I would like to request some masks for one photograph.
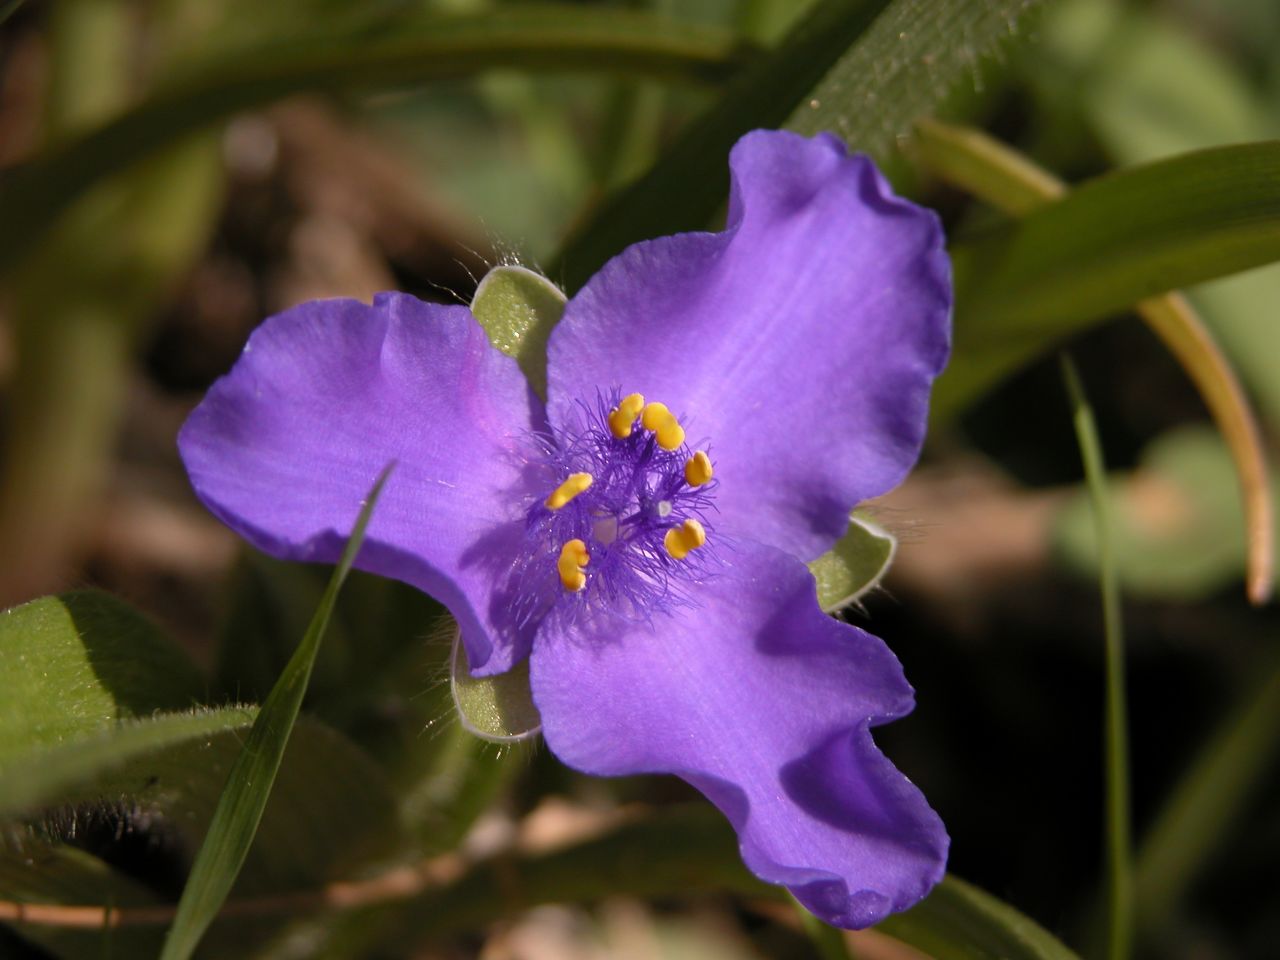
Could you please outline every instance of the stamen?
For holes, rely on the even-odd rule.
[[[623,398],[617,407],[610,411],[608,418],[608,425],[613,436],[618,439],[625,439],[631,435],[634,421],[640,414],[645,402],[643,395],[638,393],[633,393]]]
[[[593,477],[588,473],[583,472],[572,474],[544,501],[544,505],[551,510],[559,510],[592,485]]]
[[[713,475],[712,463],[706,453],[702,451],[696,451],[693,456],[686,463],[684,469],[684,475],[687,483],[693,488],[709,482]]]
[[[675,450],[684,442],[685,432],[676,418],[665,405],[659,402],[651,402],[644,405],[641,417],[644,428],[655,432],[658,446],[666,450]]]
[[[565,589],[574,592],[581,591],[585,586],[587,577],[581,568],[589,564],[590,557],[583,540],[574,538],[568,541],[562,547],[557,564],[557,569],[561,582]]]
[[[670,556],[678,560],[684,559],[691,551],[704,545],[706,541],[706,534],[704,528],[697,520],[690,518],[684,521],[681,526],[669,529],[664,538],[664,546]]]

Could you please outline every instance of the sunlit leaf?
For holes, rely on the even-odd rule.
[[[147,717],[160,710],[185,710],[202,699],[205,684],[195,666],[151,623],[124,602],[101,592],[80,592],[36,600],[0,614],[0,674],[4,679],[4,696],[0,698],[0,768],[31,751],[76,741],[87,735],[114,729],[118,721]]]

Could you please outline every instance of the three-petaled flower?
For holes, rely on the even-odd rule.
[[[333,562],[374,475],[389,461],[398,461],[373,517],[357,566],[411,583],[442,601],[457,620],[474,674],[498,674],[529,656],[532,688],[549,748],[566,764],[595,775],[673,772],[700,789],[734,823],[746,866],[766,881],[785,885],[817,915],[839,926],[864,927],[919,900],[942,875],[948,837],[918,790],[875,747],[868,728],[909,713],[914,697],[894,656],[879,639],[822,613],[807,566],[845,532],[852,506],[895,487],[913,463],[923,439],[929,388],[949,352],[950,282],[940,226],[933,214],[895,196],[868,158],[847,155],[837,139],[758,131],[743,137],[731,155],[733,186],[725,231],[676,235],[637,244],[613,259],[570,301],[548,344],[546,404],[532,392],[515,361],[493,348],[469,310],[383,293],[369,306],[349,299],[306,303],[271,318],[254,333],[233,370],[216,383],[182,429],[179,445],[195,490],[211,510],[256,546],[280,558]]]

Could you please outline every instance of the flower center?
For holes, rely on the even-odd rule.
[[[702,574],[708,558],[708,516],[717,484],[707,451],[690,449],[681,422],[666,406],[633,393],[622,397],[616,391],[611,400],[600,399],[593,409],[584,403],[577,427],[560,433],[547,445],[545,464],[550,492],[527,510],[523,554],[518,563],[514,595],[520,620],[531,623],[554,609],[571,614],[586,608],[611,611],[627,617],[648,617],[658,605],[687,599],[682,588]]]

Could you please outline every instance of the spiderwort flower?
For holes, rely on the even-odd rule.
[[[950,285],[940,227],[933,214],[896,197],[867,158],[847,155],[835,137],[756,131],[731,152],[733,183],[726,229],[639,242],[612,260],[570,301],[549,342],[546,404],[532,393],[515,362],[492,347],[469,310],[383,293],[369,306],[348,299],[305,303],[268,320],[253,334],[233,370],[216,383],[183,428],[179,442],[194,488],[210,509],[257,547],[280,558],[334,562],[370,482],[387,461],[399,461],[375,511],[358,566],[409,582],[440,599],[455,616],[474,674],[496,675],[529,656],[532,688],[549,748],[568,765],[595,775],[674,772],[702,791],[736,827],[744,861],[762,879],[786,886],[817,915],[838,926],[864,927],[922,898],[943,872],[948,837],[921,794],[875,747],[868,728],[909,713],[914,697],[896,659],[879,639],[822,613],[806,565],[841,537],[853,506],[898,484],[922,443],[929,387],[949,351]]]

